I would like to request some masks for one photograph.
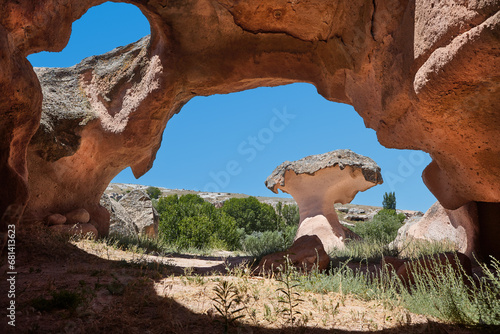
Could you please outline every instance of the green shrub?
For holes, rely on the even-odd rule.
[[[415,283],[409,290],[401,289],[403,303],[411,312],[429,315],[458,324],[478,326],[500,326],[500,262],[492,257],[492,267],[490,268],[485,265],[481,265],[484,275],[475,284],[471,277],[463,278],[464,273],[463,268],[456,270],[449,264],[444,265],[437,263],[432,264],[430,270],[414,275]]]
[[[133,236],[125,235],[114,234],[100,240],[107,245],[117,249],[133,251],[133,252],[150,253],[155,252],[161,255],[166,255],[171,253],[175,250],[169,245],[161,238],[154,238],[144,235]]]
[[[234,250],[239,248],[242,231],[238,229],[237,224],[235,219],[221,211],[216,209],[213,205],[205,201],[201,197],[191,194],[180,196],[172,195],[160,199],[156,205],[156,208],[160,216],[159,235],[166,243],[173,244],[182,249],[193,248],[203,249],[210,248],[218,248]]]
[[[289,204],[285,204],[282,208],[281,215],[283,217],[285,225],[288,226],[295,226],[299,224],[300,216],[298,206],[293,204],[287,205]]]
[[[385,209],[396,210],[396,199],[395,192],[391,192],[387,193],[387,191],[383,196],[383,208]]]
[[[402,225],[405,219],[405,214],[397,214],[395,210],[383,209],[375,215],[371,221],[357,223],[351,230],[366,240],[384,243],[388,243],[395,239],[398,230]]]
[[[161,195],[162,193],[160,189],[156,187],[150,186],[145,190],[151,199],[158,199]]]
[[[257,258],[276,252],[287,250],[292,245],[298,226],[286,226],[283,231],[276,231],[254,232],[250,235],[246,235],[242,242],[242,249],[248,254]]]
[[[278,229],[278,217],[273,207],[268,204],[261,203],[254,197],[250,197],[246,198],[232,198],[226,201],[221,210],[235,219],[237,223],[238,228],[243,228],[247,234],[249,234],[255,231],[260,232],[269,231]]]

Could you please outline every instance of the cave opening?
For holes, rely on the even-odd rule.
[[[384,183],[356,195],[353,203],[375,206],[381,206],[384,192],[396,192],[399,209],[426,211],[436,200],[422,182],[421,173],[431,160],[427,153],[419,151],[387,149],[378,142],[375,131],[365,127],[363,120],[352,106],[329,101],[320,96],[313,85],[304,83],[275,87],[265,87],[224,95],[214,95],[207,97],[195,97],[184,106],[181,112],[170,119],[163,134],[163,140],[152,169],[137,181],[129,168],[118,174],[112,182],[137,184],[175,189],[181,189],[220,193],[242,193],[247,195],[269,197],[291,197],[285,193],[274,194],[265,187],[264,182],[276,166],[287,160],[294,161],[310,155],[320,154],[338,149],[348,149],[371,158],[381,167]]]
[[[363,120],[350,105],[329,102],[318,94],[313,85],[301,83],[277,87],[263,87],[237,93],[193,98],[168,123],[153,168],[137,181],[129,167],[116,176],[112,182],[139,184],[178,189],[187,189],[208,192],[243,193],[248,195],[270,197],[278,196],[289,197],[285,194],[275,195],[264,186],[264,181],[274,168],[285,160],[294,161],[309,155],[324,153],[337,149],[349,149],[373,159],[381,166],[385,183],[357,195],[353,203],[380,206],[384,192],[396,192],[400,209],[426,211],[436,200],[421,181],[421,172],[431,160],[426,153],[418,151],[387,149],[378,143],[375,132],[365,127]],[[108,2],[92,8],[80,19],[74,22],[71,38],[66,48],[60,53],[43,52],[29,56],[28,60],[36,67],[68,67],[77,64],[84,58],[105,53],[116,47],[132,43],[150,33],[150,25],[143,13],[133,5]]]

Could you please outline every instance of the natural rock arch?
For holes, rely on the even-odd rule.
[[[104,1],[49,0],[41,2],[24,1],[6,1],[1,4],[0,31],[0,88],[4,93],[0,98],[0,176],[3,186],[0,192],[1,229],[17,222],[28,200],[26,152],[38,160],[30,176],[34,183],[26,216],[40,217],[45,213],[74,208],[76,202],[88,210],[101,233],[106,233],[107,214],[98,204],[100,195],[113,176],[130,164],[136,177],[142,175],[151,167],[166,123],[192,96],[232,92],[266,85],[271,86],[301,81],[315,84],[320,94],[329,100],[351,104],[364,119],[367,126],[376,130],[380,142],[386,147],[416,149],[428,152],[434,160],[422,175],[429,188],[448,210],[473,205],[478,227],[478,252],[500,256],[495,237],[499,233],[500,225],[496,218],[500,210],[499,105],[499,1],[458,3],[450,0],[437,3],[427,0],[344,1],[330,2],[315,0],[295,2],[281,0],[269,1],[194,0],[186,1],[127,1],[139,7],[151,23],[152,35],[148,47],[140,49],[139,43],[124,48],[123,52],[139,52],[115,75],[92,72],[92,64],[75,79],[84,92],[83,97],[100,116],[89,120],[81,135],[81,141],[76,153],[57,159],[33,142],[28,151],[28,145],[38,126],[41,112],[42,92],[36,76],[25,58],[28,54],[44,50],[60,51],[68,41],[72,23],[89,8]],[[106,122],[106,118],[115,118],[116,114],[123,116],[121,125]],[[49,171],[58,176],[44,183],[40,181]],[[100,163],[96,155],[105,157]],[[152,89],[145,95],[144,88]]]

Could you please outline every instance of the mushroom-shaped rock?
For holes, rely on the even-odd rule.
[[[357,193],[368,189],[383,182],[379,167],[372,159],[355,153],[350,150],[338,150],[327,153],[309,156],[294,162],[287,161],[278,166],[266,180],[266,186],[277,194],[279,189],[293,196],[299,207],[300,215],[299,227],[295,239],[296,240],[305,235],[317,235],[321,241],[326,251],[329,252],[335,248],[344,248],[344,239],[358,237],[354,233],[341,225],[335,211],[334,204],[339,203],[345,204],[351,202]]]

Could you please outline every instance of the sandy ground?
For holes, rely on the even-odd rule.
[[[229,333],[347,333],[363,331],[386,333],[469,333],[464,329],[439,322],[421,315],[412,314],[394,303],[375,301],[363,301],[352,296],[335,293],[322,294],[299,291],[296,302],[293,325],[287,314],[279,288],[284,286],[274,279],[251,276],[245,265],[240,265],[246,258],[178,256],[164,257],[126,252],[92,241],[69,241],[51,236],[45,232],[33,230],[17,237],[15,298],[16,308],[16,328],[7,325],[6,309],[8,300],[2,296],[0,333],[224,333],[224,321],[215,307],[217,298],[213,290],[227,280],[238,293],[226,300],[233,302],[230,311],[241,308],[235,315],[245,316],[229,326]],[[0,271],[5,278],[8,270],[5,252],[2,256]],[[61,303],[55,307],[40,305],[39,300],[53,301],[61,299]],[[0,281],[0,291],[5,295],[9,288],[6,278]],[[61,298],[61,291],[74,298]],[[233,268],[227,273],[227,267]]]

